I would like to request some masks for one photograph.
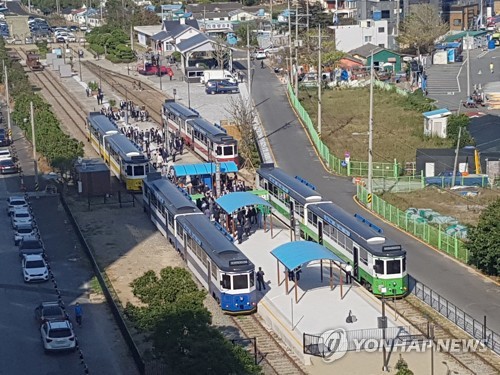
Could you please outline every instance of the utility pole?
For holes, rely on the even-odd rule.
[[[291,28],[291,17],[290,0],[288,0],[288,25],[289,53],[290,68],[289,73],[289,82],[292,86],[295,83],[292,81],[293,75],[293,68],[292,53],[292,49]]]
[[[318,47],[318,135],[321,140],[322,124],[322,96],[321,98],[322,90],[322,56],[321,51],[322,41],[321,28],[321,24],[319,24]]]
[[[270,0],[270,15],[271,29],[270,40],[274,48],[273,37],[273,0]]]
[[[395,0],[396,4],[396,29],[394,34],[398,36],[399,36],[399,32],[400,16],[400,0]]]
[[[373,110],[373,97],[374,75],[374,54],[372,49],[371,55],[370,68],[370,90],[369,113],[369,134],[368,157],[368,180],[367,185],[368,189],[368,193],[371,197],[372,193],[373,163]],[[372,205],[371,200],[368,203],[368,208],[371,209]]]
[[[298,99],[298,2],[296,3],[295,12],[295,62],[295,70],[296,74],[295,75],[295,95]]]
[[[11,117],[10,96],[9,91],[8,71],[7,67],[4,61],[4,67],[5,83],[6,91],[7,111],[7,120],[9,137],[9,141],[12,141],[12,130]]]
[[[467,43],[466,57],[467,59],[467,99],[469,99],[471,95],[470,88],[470,49],[471,45],[470,41],[469,34],[468,31],[466,35]]]
[[[452,175],[452,180],[451,187],[454,187],[455,185],[456,174],[458,165],[458,160],[460,144],[461,137],[462,127],[459,127],[459,131],[457,143],[455,152],[454,167]]]
[[[251,110],[252,106],[252,92],[251,88],[252,84],[251,69],[250,46],[250,37],[249,24],[247,22],[247,71],[248,97],[248,109]]]
[[[32,142],[33,150],[34,173],[35,179],[35,191],[39,191],[38,170],[37,158],[36,151],[36,142],[35,129],[34,108],[32,100],[30,103],[31,117]]]

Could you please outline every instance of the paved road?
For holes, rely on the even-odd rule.
[[[290,107],[284,89],[270,69],[256,69],[253,87],[253,98],[268,135],[269,141],[279,166],[292,175],[299,175],[317,186],[324,197],[332,200],[351,213],[359,212],[360,208],[354,203],[352,198],[355,193],[355,188],[349,180],[331,175],[322,166],[312,146]],[[488,318],[488,326],[500,334],[500,288],[471,272],[468,268],[454,262],[407,235],[384,223],[367,213],[362,214],[384,229],[386,235],[402,245],[408,252],[408,269],[412,275],[481,321],[485,314]]]
[[[20,2],[18,1],[8,1],[6,2],[6,6],[9,10],[9,13],[13,13],[19,15],[26,15],[27,17],[28,13],[20,6]]]
[[[87,285],[93,274],[84,253],[77,244],[77,239],[56,196],[32,200],[34,211],[57,284],[66,306],[71,306],[78,300],[84,308],[84,327],[75,329],[84,358],[91,374],[138,374],[129,354],[127,348],[105,303],[90,303],[87,297]],[[58,355],[45,355],[41,343],[39,329],[34,319],[34,307],[41,301],[58,300],[52,281],[40,284],[23,284],[19,256],[13,242],[13,233],[6,213],[6,197],[19,190],[20,181],[18,175],[0,176],[0,236],[2,243],[0,250],[0,315],[2,319],[1,328],[4,342],[0,357],[0,375],[21,374],[30,375],[51,374],[49,375],[84,374],[84,368],[80,361],[78,353],[69,353]],[[19,130],[15,128],[14,137],[18,154],[26,174],[34,174],[27,141],[19,137]],[[33,186],[33,177],[27,177],[27,186]],[[69,309],[71,316],[74,310]]]

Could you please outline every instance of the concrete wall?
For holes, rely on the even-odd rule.
[[[357,25],[353,25],[341,26],[335,29],[335,40],[337,49],[346,52],[357,48],[369,43],[376,45],[381,45],[385,48],[388,48],[388,22],[385,20],[378,21],[368,20],[359,22],[361,23]],[[379,29],[383,29],[383,31],[379,31]]]

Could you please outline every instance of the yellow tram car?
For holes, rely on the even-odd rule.
[[[142,182],[149,171],[150,162],[138,146],[124,135],[113,122],[99,112],[91,112],[87,119],[87,134],[88,140],[109,167],[112,173],[121,181],[125,184],[127,191],[138,192],[142,192]]]

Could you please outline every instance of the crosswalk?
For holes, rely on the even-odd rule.
[[[462,68],[462,64],[458,63],[442,65],[432,65],[426,70],[427,76],[427,90],[429,96],[436,95],[457,95],[462,91],[457,77],[460,73]]]

